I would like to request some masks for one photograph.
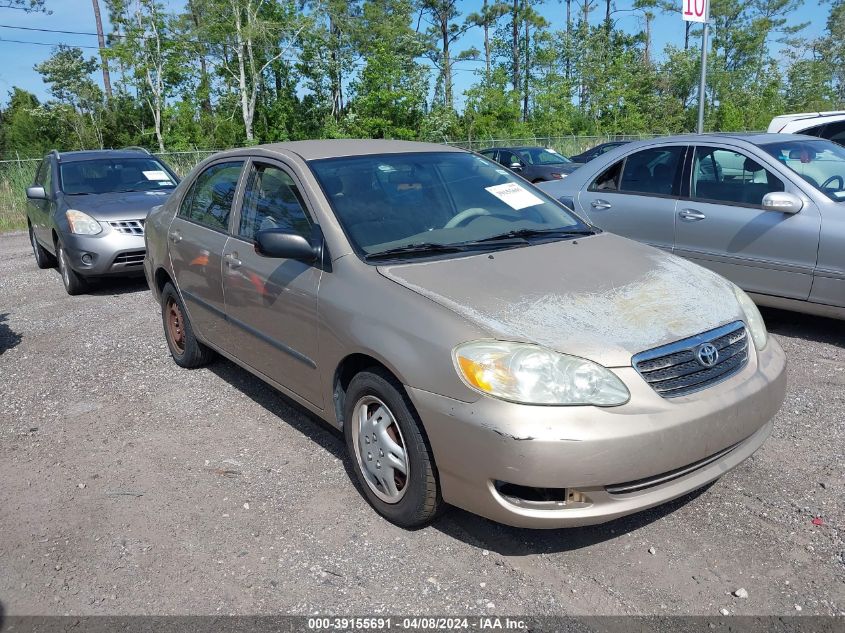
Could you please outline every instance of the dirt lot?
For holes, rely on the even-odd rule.
[[[845,608],[845,332],[842,322],[779,312],[765,312],[770,328],[790,358],[788,395],[769,442],[749,461],[705,490],[658,509],[595,528],[539,532],[507,528],[455,509],[426,529],[408,533],[385,522],[368,507],[347,476],[341,436],[227,360],[198,371],[180,370],[167,355],[157,309],[143,281],[111,282],[82,297],[67,297],[55,270],[37,271],[25,235],[0,236],[0,601],[7,614],[33,614],[416,613],[463,614],[719,614],[841,614]],[[742,587],[748,597],[731,595]]]

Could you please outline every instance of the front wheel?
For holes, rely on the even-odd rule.
[[[52,257],[40,244],[37,240],[33,229],[31,225],[28,225],[29,236],[35,259],[37,267],[40,269],[45,269],[53,267],[55,264]]]
[[[432,521],[444,506],[432,454],[423,433],[422,426],[400,384],[385,371],[374,368],[358,374],[351,381],[346,395],[344,411],[344,428],[346,443],[361,490],[369,503],[383,516],[394,524],[407,528],[420,527]]]
[[[56,247],[58,266],[66,292],[70,295],[78,295],[84,292],[87,288],[87,283],[84,277],[80,275],[71,268],[67,254],[60,240]]]
[[[166,341],[171,354],[177,365],[186,368],[196,368],[208,364],[214,357],[214,351],[203,344],[196,338],[192,326],[179,296],[175,288],[171,283],[167,283],[163,289],[161,297],[162,317]]]

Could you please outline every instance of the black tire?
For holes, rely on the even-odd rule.
[[[192,369],[206,365],[214,359],[216,353],[197,339],[195,335],[183,304],[175,288],[171,283],[166,283],[161,295],[161,309],[165,338],[173,359],[180,367]]]
[[[357,374],[351,381],[346,393],[344,408],[344,431],[347,447],[356,476],[359,489],[373,508],[387,520],[403,528],[418,528],[430,523],[445,507],[441,494],[435,463],[420,421],[401,384],[387,372],[380,368],[374,367]],[[370,487],[362,468],[362,459],[356,451],[353,415],[358,404],[370,396],[376,398],[386,405],[399,428],[407,457],[409,474],[403,486],[404,494],[398,502],[388,503],[377,496]]]
[[[29,223],[28,226],[29,238],[34,255],[36,264],[39,269],[46,269],[54,267],[56,263],[56,261],[53,257],[37,240],[31,225]]]
[[[69,263],[67,255],[60,240],[56,244],[56,256],[58,267],[66,292],[70,295],[74,296],[84,293],[87,289],[88,285],[86,279],[73,270]]]

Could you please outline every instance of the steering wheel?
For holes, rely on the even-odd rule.
[[[490,213],[487,209],[474,207],[467,209],[457,214],[446,223],[443,228],[454,228],[460,225],[468,223],[480,217],[490,215]]]
[[[834,175],[823,181],[825,182],[821,185],[821,189],[827,189],[830,184],[834,182],[838,181],[838,185],[837,190],[841,190],[845,189],[845,178],[840,175]]]

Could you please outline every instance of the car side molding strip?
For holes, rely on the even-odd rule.
[[[220,309],[190,292],[182,291],[182,295],[187,299],[220,316],[227,322],[245,331],[255,337],[269,344],[315,370],[317,366],[312,359],[287,345],[267,335],[244,322],[229,315]]]

